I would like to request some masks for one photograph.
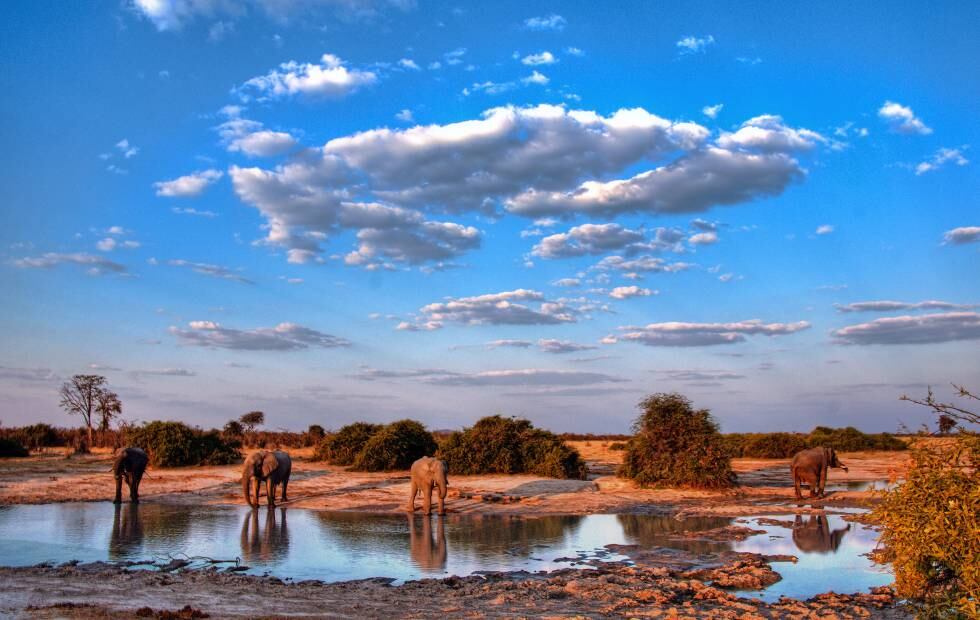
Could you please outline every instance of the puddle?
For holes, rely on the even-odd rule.
[[[783,580],[757,595],[771,601],[783,594],[804,598],[823,591],[859,592],[892,582],[891,574],[861,555],[873,549],[877,534],[858,524],[848,524],[838,516],[803,516],[795,528],[792,515],[775,515],[783,524],[757,524],[756,519],[698,518],[683,520],[653,515],[604,515],[531,517],[454,515],[445,518],[387,514],[312,511],[286,508],[250,510],[244,507],[194,507],[147,504],[115,506],[102,502],[0,507],[0,565],[25,566],[43,562],[144,560],[181,554],[222,559],[240,558],[252,574],[270,574],[283,578],[337,581],[387,576],[400,581],[429,577],[473,574],[481,571],[548,570],[573,566],[572,558],[624,559],[604,548],[608,544],[674,548],[694,553],[715,553],[731,550],[798,555],[800,563],[774,563]],[[736,523],[767,531],[739,543],[676,539],[678,533],[713,529]]]

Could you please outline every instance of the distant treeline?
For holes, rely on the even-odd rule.
[[[801,450],[813,447],[829,447],[841,452],[870,451],[894,451],[907,449],[907,443],[889,433],[866,434],[853,427],[837,428],[818,426],[809,433],[774,432],[770,433],[731,433],[722,435],[723,442],[731,458],[789,458]]]

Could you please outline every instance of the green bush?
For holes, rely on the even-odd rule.
[[[869,451],[876,450],[907,450],[907,444],[889,433],[866,434],[853,427],[839,428],[831,428],[818,426],[812,430],[808,438],[810,447],[830,447],[839,452]]]
[[[529,420],[508,418],[496,415],[482,418],[472,427],[451,434],[442,444],[437,455],[446,461],[451,472],[459,474],[474,474],[497,473],[511,474],[526,473],[557,478],[585,479],[586,465],[576,450],[566,445],[560,437],[548,431],[534,428]]]
[[[28,450],[16,440],[8,438],[0,438],[0,458],[19,457],[24,457],[28,456]]]
[[[351,465],[371,437],[382,429],[382,425],[360,422],[356,422],[343,427],[336,432],[320,442],[313,456],[313,460],[328,462],[335,465]]]
[[[388,424],[372,435],[357,454],[352,465],[352,470],[363,471],[388,471],[409,469],[416,460],[424,456],[431,456],[436,452],[437,444],[429,431],[421,423],[411,420],[402,420]]]
[[[42,423],[38,423],[20,428],[16,430],[13,436],[17,441],[30,450],[39,450],[44,447],[63,445],[58,433],[55,428],[50,425]]]
[[[633,480],[642,486],[716,488],[731,487],[736,479],[731,467],[729,452],[708,409],[694,410],[690,401],[679,393],[657,393],[640,402],[641,414],[633,424],[634,436],[629,440],[618,475]]]
[[[807,435],[800,433],[793,433],[778,432],[774,433],[755,433],[727,434],[723,436],[723,440],[732,458],[790,458],[800,451],[810,447]]]
[[[141,448],[146,451],[153,467],[174,467],[196,465],[219,465],[237,462],[241,457],[239,450],[240,444],[236,441],[223,438],[219,432],[215,431],[204,432],[179,422],[153,421],[137,427],[128,428],[126,434],[127,444]]]

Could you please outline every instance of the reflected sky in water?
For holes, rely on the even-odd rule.
[[[178,554],[225,559],[241,558],[253,574],[269,573],[281,577],[335,581],[387,576],[399,580],[471,574],[478,571],[547,570],[570,566],[569,559],[598,553],[610,544],[667,547],[699,553],[713,553],[730,550],[799,555],[799,564],[780,563],[773,566],[785,579],[760,594],[769,601],[781,595],[807,596],[828,590],[852,592],[891,582],[891,576],[861,556],[875,546],[876,534],[855,523],[850,526],[838,516],[822,517],[778,517],[794,527],[748,524],[767,533],[734,543],[676,539],[678,532],[708,530],[734,523],[730,518],[699,518],[683,520],[648,515],[526,516],[455,515],[427,518],[421,515],[324,512],[284,508],[251,510],[245,507],[194,507],[147,504],[114,506],[104,502],[0,507],[0,564],[18,566],[47,562],[114,560],[144,560]],[[622,559],[617,554],[606,554],[604,559]]]

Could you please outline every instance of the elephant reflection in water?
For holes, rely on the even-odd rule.
[[[817,552],[821,553],[836,552],[844,536],[850,529],[850,524],[843,528],[830,530],[828,519],[826,515],[810,515],[805,524],[801,515],[796,515],[792,535],[793,540],[798,549],[805,552]]]
[[[423,516],[419,519],[409,512],[407,516],[410,539],[410,552],[413,562],[423,570],[431,571],[444,569],[447,561],[447,548],[445,526],[445,518],[437,519],[434,533],[432,522],[429,516]]]
[[[115,504],[114,514],[109,546],[109,558],[113,560],[130,558],[141,546],[144,538],[143,524],[140,513],[140,506],[136,503],[128,503],[123,505]]]
[[[281,508],[277,509],[271,508],[265,512],[263,528],[259,526],[260,515],[259,511],[251,511],[246,514],[242,525],[240,543],[243,559],[247,561],[269,561],[282,556],[288,551],[289,543],[287,523],[287,508]],[[277,524],[277,512],[280,516]]]

